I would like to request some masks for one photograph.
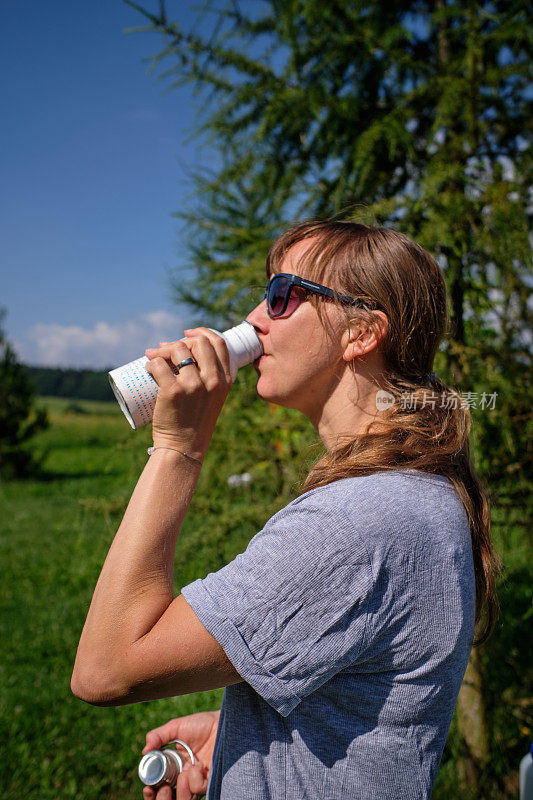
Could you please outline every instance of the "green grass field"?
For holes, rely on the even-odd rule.
[[[1,764],[0,792],[3,800],[75,798],[141,798],[141,787],[136,771],[146,731],[176,716],[220,705],[221,691],[114,708],[91,708],[70,693],[70,677],[77,644],[99,571],[145,459],[151,430],[131,431],[117,405],[46,399],[51,426],[37,438],[37,446],[44,454],[43,471],[38,480],[0,483],[2,640],[1,698],[3,746]],[[297,493],[297,469],[285,466],[296,452],[302,453],[314,437],[305,424],[296,426],[290,413],[273,409],[259,418],[253,399],[234,410],[232,403],[243,403],[241,398],[228,400],[178,544],[175,574],[175,590],[229,561],[270,516]],[[511,714],[494,704],[491,721],[500,738],[497,745],[504,750],[512,737],[513,761],[522,748],[523,717],[512,718],[514,705],[522,697],[519,673],[525,660],[513,647],[513,637],[521,635],[528,583],[522,539],[508,527],[507,549],[514,560],[505,588],[517,626],[493,641],[492,650],[501,661],[489,674],[491,697],[506,690]],[[456,744],[450,739],[433,797],[453,798]],[[251,470],[253,484],[234,491],[227,488],[228,475]],[[507,511],[503,513],[499,533],[506,530]],[[502,774],[511,767],[500,758]],[[280,452],[290,456],[282,463]],[[275,415],[275,440],[271,416]]]
[[[1,559],[3,566],[2,595],[2,660],[1,683],[3,754],[1,761],[1,795],[4,800],[15,798],[121,798],[141,796],[136,768],[147,730],[173,717],[220,705],[221,691],[117,708],[94,708],[78,700],[70,692],[70,677],[78,640],[96,580],[130,494],[145,461],[150,431],[132,432],[115,404],[79,403],[85,413],[68,413],[69,401],[46,400],[52,425],[39,437],[38,446],[46,452],[43,477],[36,481],[9,482],[0,487],[2,528]],[[237,529],[243,534],[247,516],[251,520],[250,490],[244,489],[236,499],[240,510],[226,540],[211,546],[216,533],[206,516],[208,497],[200,490],[182,535],[182,543],[176,563],[177,588],[218,565],[220,558],[231,558],[236,547]]]

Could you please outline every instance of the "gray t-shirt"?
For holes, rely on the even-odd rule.
[[[430,795],[471,648],[474,627],[475,589],[471,541],[466,512],[450,480],[410,469],[344,479],[306,493],[275,515],[230,564],[183,588],[182,593],[208,631],[218,640],[244,681],[225,690],[207,797],[213,800],[426,800]]]

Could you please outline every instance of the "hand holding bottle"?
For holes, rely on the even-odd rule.
[[[204,795],[206,791],[218,726],[220,711],[212,711],[194,714],[174,719],[159,727],[148,732],[146,736],[146,745],[143,751],[143,755],[155,749],[159,749],[174,739],[180,739],[186,742],[191,748],[195,756],[196,765],[185,764],[176,784],[176,800],[196,800]],[[148,786],[143,789],[143,800],[171,800],[172,790],[170,786],[163,786],[156,790]]]
[[[232,384],[228,348],[223,338],[207,328],[199,328],[186,331],[186,338],[170,343],[161,343],[160,347],[147,349],[146,353],[148,361],[145,367],[159,387],[153,417],[153,435],[154,447],[165,447],[177,449],[201,461],[207,451],[217,419]]]

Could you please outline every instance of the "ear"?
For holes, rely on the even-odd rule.
[[[343,359],[348,362],[375,349],[379,343],[385,336],[388,330],[388,318],[382,311],[373,311],[374,324],[371,326],[361,319],[351,321],[347,335],[347,339],[343,354]]]

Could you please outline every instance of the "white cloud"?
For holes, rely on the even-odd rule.
[[[171,341],[179,338],[183,335],[184,321],[165,311],[153,311],[136,317],[123,323],[100,321],[90,328],[57,324],[36,323],[20,338],[12,343],[20,360],[29,365],[102,368],[120,366],[143,355],[146,347],[157,346],[160,341]]]

